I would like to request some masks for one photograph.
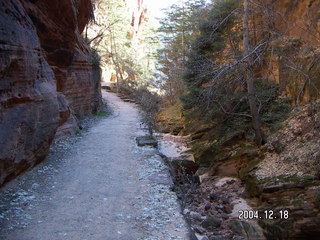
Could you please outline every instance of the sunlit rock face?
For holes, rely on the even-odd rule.
[[[134,42],[138,40],[137,37],[137,35],[142,24],[147,20],[146,18],[147,8],[143,0],[126,0],[127,5],[129,10],[129,14],[132,16],[132,20],[131,24],[132,28],[132,38]]]
[[[255,7],[255,14],[252,23],[252,28],[254,31],[253,42],[258,43],[271,38],[270,47],[270,53],[266,58],[261,70],[262,78],[278,83],[283,94],[293,99],[293,104],[298,104],[302,102],[307,102],[318,97],[318,91],[315,89],[320,87],[318,79],[320,72],[320,62],[317,60],[320,56],[320,17],[319,13],[320,5],[320,1],[306,0],[301,1],[287,0],[280,1],[270,0],[267,1],[255,0],[254,9]]]
[[[320,2],[312,0],[303,0],[299,1],[291,0],[284,0],[280,1],[272,0],[255,0],[253,5],[254,11],[254,19],[252,27],[256,33],[255,37],[259,40],[263,37],[271,34],[275,37],[287,37],[295,39],[300,39],[309,45],[316,47],[319,47],[320,41],[320,18],[319,14]]]
[[[276,11],[280,13],[276,15],[276,20],[275,24],[277,29],[281,32],[294,38],[301,38],[302,40],[315,47],[319,47],[320,41],[320,15],[319,17],[320,1],[308,0],[299,1],[287,0],[283,1],[276,1],[275,6]]]
[[[80,116],[96,111],[100,103],[100,89],[99,80],[95,78],[97,69],[93,67],[91,62],[90,51],[80,35],[90,16],[90,0],[80,0],[76,1],[68,0],[47,1],[43,0],[33,1],[5,0],[0,2],[0,102],[0,185],[14,177],[23,171],[33,166],[45,157],[58,128],[69,123],[69,129],[63,128],[65,132],[74,131],[75,121],[70,125],[71,111]]]

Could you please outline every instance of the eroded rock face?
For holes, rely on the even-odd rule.
[[[33,166],[45,157],[58,128],[66,131],[65,125],[74,128],[76,123],[73,119],[72,112],[79,117],[97,111],[101,102],[99,73],[99,69],[92,65],[90,51],[88,47],[82,39],[80,33],[90,18],[90,0],[82,0],[76,1],[68,0],[46,1],[42,0],[34,1],[5,0],[0,3],[0,135],[0,185],[14,177],[23,171]]]
[[[55,90],[55,77],[52,70],[46,61],[42,48],[36,34],[36,30],[31,20],[23,10],[22,5],[17,1],[2,1],[0,15],[0,66],[1,82],[0,89],[1,93],[0,144],[0,184],[18,174],[26,168],[31,167],[46,156],[49,147],[59,123],[59,112],[57,98],[57,94]]]
[[[56,86],[57,91],[62,93],[67,99],[74,113],[79,117],[97,110],[101,100],[99,81],[101,80],[94,77],[94,69],[89,48],[80,35],[83,30],[91,15],[91,6],[89,0],[71,1],[73,0],[61,0],[51,1],[39,0],[34,4],[29,2],[23,1],[24,8],[37,29],[37,33],[42,47],[45,51],[47,60],[54,71],[57,83]]]
[[[280,1],[272,0],[255,0],[253,6],[255,13],[254,21],[256,26],[262,26],[254,30],[259,41],[268,35],[273,34],[273,37],[287,37],[295,39],[300,39],[305,42],[310,46],[318,47],[320,42],[320,35],[319,31],[320,27],[319,11],[320,3],[319,1],[309,0],[298,1],[292,0],[284,0]]]
[[[278,31],[286,35],[290,36],[294,38],[301,39],[314,47],[318,47],[320,42],[320,32],[319,34],[320,26],[319,9],[320,5],[320,1],[309,0],[299,1],[285,0],[283,1],[274,1],[276,13],[275,18],[275,24]]]
[[[258,43],[271,39],[272,53],[266,57],[265,61],[260,71],[261,77],[269,81],[273,81],[279,84],[280,90],[284,96],[289,96],[292,100],[292,104],[306,103],[318,98],[318,93],[319,83],[318,78],[320,71],[320,67],[319,60],[320,56],[319,52],[320,36],[320,14],[319,16],[320,1],[308,0],[299,1],[289,0],[276,1],[274,0],[255,0],[255,7],[256,13],[254,17],[254,25],[259,27],[255,30],[253,42]]]

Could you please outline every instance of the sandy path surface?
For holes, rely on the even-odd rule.
[[[139,127],[138,111],[133,104],[122,102],[114,93],[103,93],[104,97],[110,103],[113,113],[111,117],[101,119],[97,124],[82,135],[76,142],[59,145],[64,151],[59,154],[51,153],[45,161],[33,169],[4,186],[0,191],[0,239],[7,240],[116,240],[157,239],[161,240],[172,239],[188,239],[187,227],[181,215],[175,194],[170,191],[170,179],[166,167],[154,149],[136,147],[135,137],[144,134]]]

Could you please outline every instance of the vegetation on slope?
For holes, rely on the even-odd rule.
[[[171,39],[165,39],[164,48],[160,53],[159,60],[161,73],[165,94],[166,109],[160,113],[160,122],[171,121],[170,127],[165,129],[177,134],[191,134],[191,144],[196,161],[202,166],[197,174],[209,173],[209,176],[230,176],[240,178],[247,186],[247,198],[253,198],[258,210],[286,207],[291,210],[291,221],[260,221],[268,239],[288,239],[292,238],[311,239],[319,233],[317,215],[319,208],[317,201],[319,188],[319,174],[316,168],[319,144],[317,132],[317,112],[314,106],[319,105],[315,101],[319,96],[319,49],[317,40],[311,41],[307,35],[296,36],[297,28],[302,28],[306,32],[313,33],[318,28],[314,23],[316,17],[312,14],[316,6],[312,2],[308,6],[309,16],[304,26],[295,14],[299,4],[306,5],[308,1],[295,2],[286,1],[289,8],[283,8],[284,3],[273,3],[272,8],[269,1],[252,1],[220,0],[208,5],[200,6],[186,16],[183,11],[186,7],[182,6],[170,8],[174,15],[168,11],[168,20],[159,31],[172,29]],[[192,24],[194,19],[187,16],[196,16],[198,24],[191,26],[188,37],[188,48],[181,44],[185,32],[176,30],[183,18],[183,25]],[[255,114],[265,138],[257,138],[257,129],[253,119]],[[307,106],[301,109],[298,105],[310,102]],[[253,81],[253,85],[249,86],[248,79]],[[250,11],[245,11],[244,2]],[[283,28],[283,20],[288,26]],[[256,111],[251,107],[255,103]]]

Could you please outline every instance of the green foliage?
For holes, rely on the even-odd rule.
[[[255,178],[251,176],[248,176],[245,183],[246,183],[246,189],[250,197],[255,197],[259,198],[261,194],[261,190],[259,186],[258,180]]]
[[[201,19],[197,35],[191,43],[186,60],[183,78],[186,91],[180,98],[182,100],[187,122],[191,125],[193,120],[197,126],[194,131],[199,129],[199,122],[210,124],[215,131],[208,133],[196,140],[193,149],[197,161],[203,166],[212,166],[218,161],[223,161],[230,157],[228,148],[233,146],[241,141],[254,141],[255,133],[252,127],[252,120],[247,91],[245,65],[240,61],[243,57],[242,49],[243,35],[242,23],[243,19],[241,1],[233,0],[215,1],[211,9],[207,14],[205,19]],[[266,81],[257,73],[255,77],[255,96],[258,103],[259,113],[263,121],[263,126],[273,131],[279,127],[278,123],[284,120],[291,109],[289,100],[279,97],[280,92],[277,84]],[[251,170],[258,164],[259,160],[253,160],[245,167],[240,174],[242,178],[246,178]],[[252,196],[258,196],[260,192],[254,179],[248,179],[249,191]]]
[[[241,1],[233,0],[222,0],[220,1],[215,1],[205,20],[200,21],[200,32],[198,36],[192,43],[183,77],[184,83],[187,89],[181,99],[184,105],[185,111],[194,118],[203,120],[207,122],[213,121],[220,123],[220,134],[215,136],[222,138],[229,135],[233,135],[240,131],[244,132],[245,139],[252,140],[255,135],[252,129],[252,119],[247,94],[246,75],[243,64],[236,64],[238,60],[242,58],[242,40],[243,36],[242,21]],[[266,126],[276,129],[275,124],[284,120],[291,109],[290,104],[287,99],[280,99],[278,85],[264,80],[255,78],[256,99],[258,103],[259,113]]]
[[[302,206],[304,204],[304,200],[300,198],[298,199],[296,199],[292,200],[291,204],[297,207],[298,206]]]
[[[111,114],[107,112],[100,112],[96,114],[91,115],[94,116],[99,117],[103,117],[104,118],[109,116]]]
[[[206,17],[205,10],[206,5],[204,0],[194,0],[190,1],[186,1],[178,5],[174,4],[166,10],[166,17],[160,21],[161,27],[158,29],[160,38],[163,44],[162,48],[158,52],[158,70],[160,73],[160,84],[171,104],[174,104],[183,93],[185,89],[181,77],[185,68],[185,64],[187,57],[187,53],[191,47],[191,43],[195,38],[198,33],[198,20]]]
[[[108,0],[95,0],[95,21],[91,23],[85,33],[85,37],[90,44],[92,48],[97,49],[102,59],[93,58],[94,63],[98,63],[99,60],[104,73],[110,74],[102,77],[110,78],[111,73],[116,77],[118,83],[130,87],[134,87],[143,85],[147,82],[149,83],[153,81],[153,74],[155,67],[155,57],[158,41],[155,35],[155,30],[154,23],[150,20],[143,22],[137,33],[132,24],[132,17],[129,13],[128,7],[126,1]]]
[[[316,195],[315,200],[316,198],[316,202],[320,207],[320,192],[317,192]]]
[[[192,43],[191,48],[186,65],[186,70],[184,74],[184,81],[187,87],[187,93],[181,98],[185,103],[185,109],[196,108],[206,106],[206,112],[210,108],[211,112],[215,112],[214,108],[213,98],[219,98],[224,96],[229,89],[217,87],[220,85],[219,81],[224,81],[224,85],[228,84],[231,76],[240,73],[235,70],[233,70],[221,79],[217,79],[217,81],[212,81],[217,73],[216,71],[221,65],[220,61],[223,51],[227,48],[226,41],[239,41],[241,33],[230,30],[235,27],[239,20],[236,17],[236,11],[239,7],[240,2],[235,0],[223,0],[215,2],[207,18],[200,23],[200,34]],[[235,59],[235,52],[239,54],[239,45],[234,45],[234,51],[230,52]],[[226,59],[230,57],[229,54],[224,56]],[[208,104],[208,99],[212,102]],[[204,87],[205,84],[209,84],[208,86]]]
[[[265,187],[268,186],[279,185],[283,184],[283,188],[287,189],[299,187],[297,188],[304,188],[312,186],[317,186],[320,182],[315,176],[311,175],[297,176],[299,175],[282,175],[280,176],[267,178],[262,181],[263,182]]]
[[[149,140],[156,140],[154,136],[149,135],[144,137],[146,138],[144,139]]]
[[[81,136],[83,133],[83,131],[79,129],[77,129],[75,133],[76,135]]]

